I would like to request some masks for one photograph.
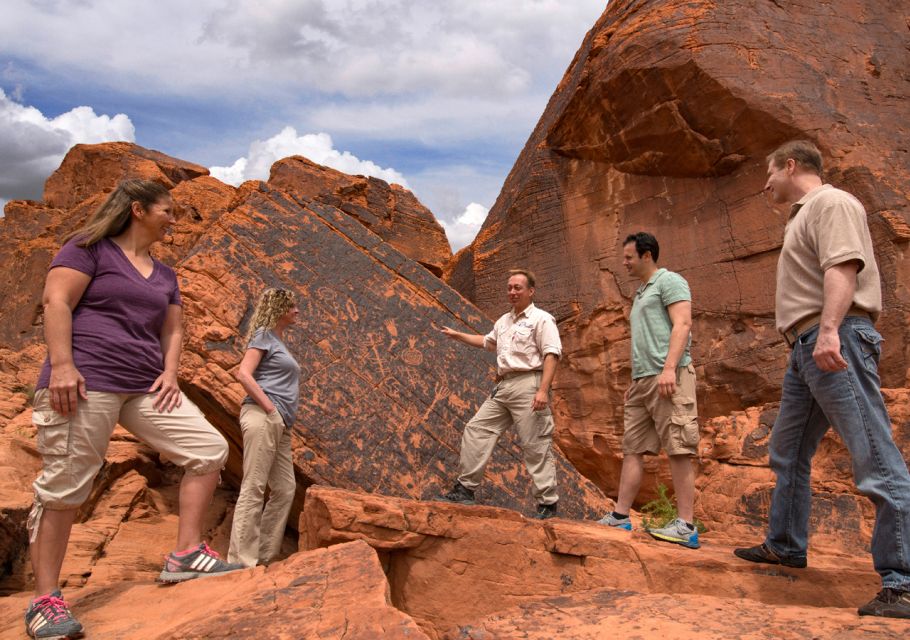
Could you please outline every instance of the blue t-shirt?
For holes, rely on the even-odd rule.
[[[299,401],[299,389],[300,367],[287,348],[271,331],[261,328],[256,330],[247,347],[263,351],[262,359],[253,374],[254,379],[273,403],[281,416],[287,428],[294,424]],[[248,395],[244,400],[244,404],[255,403]]]
[[[661,374],[668,352],[672,326],[667,307],[679,301],[691,301],[690,289],[685,279],[678,274],[662,268],[657,270],[647,282],[639,287],[634,298],[630,318],[632,338],[632,379]],[[682,367],[691,363],[689,348],[691,340],[690,336],[677,366]]]

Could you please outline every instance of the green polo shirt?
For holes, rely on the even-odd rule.
[[[691,301],[690,289],[686,280],[681,275],[660,267],[648,281],[638,288],[634,297],[630,320],[632,339],[632,379],[661,374],[667,356],[672,325],[667,309],[669,305],[682,301]],[[690,351],[691,335],[678,365],[685,366],[691,363]]]

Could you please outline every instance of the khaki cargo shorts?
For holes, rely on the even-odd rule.
[[[80,399],[75,414],[64,416],[51,409],[47,388],[36,392],[32,420],[37,429],[37,448],[43,459],[43,470],[34,483],[35,502],[28,520],[30,542],[35,540],[43,508],[62,510],[79,507],[89,496],[95,477],[103,463],[112,432],[118,423],[169,460],[192,474],[201,475],[222,469],[227,459],[228,447],[226,440],[205,418],[196,405],[183,394],[181,404],[169,413],[156,410],[153,405],[155,394],[129,394],[89,391],[87,400]]]
[[[658,454],[661,447],[670,455],[680,455],[697,456],[700,437],[695,392],[696,379],[694,365],[677,368],[677,390],[671,398],[661,397],[658,392],[657,376],[649,376],[633,380],[624,409],[624,421],[623,452],[631,454]]]

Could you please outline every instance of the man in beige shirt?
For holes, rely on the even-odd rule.
[[[810,474],[812,459],[823,436],[832,425],[850,451],[857,488],[875,503],[876,517],[871,546],[874,566],[884,586],[876,597],[857,611],[861,615],[910,618],[910,474],[891,433],[891,424],[879,387],[878,366],[882,339],[873,324],[881,310],[880,281],[865,212],[856,197],[821,182],[822,162],[819,150],[810,142],[796,141],[784,145],[769,156],[767,191],[776,204],[791,204],[777,269],[776,322],[792,351],[783,383],[781,403],[769,445],[769,463],[777,477],[769,512],[769,529],[763,544],[734,550],[744,560],[800,568],[807,566],[808,526],[811,504]]]
[[[549,393],[562,347],[554,317],[533,305],[535,278],[529,270],[511,270],[507,287],[508,299],[512,309],[497,320],[491,332],[485,336],[463,333],[444,326],[442,333],[471,346],[497,352],[497,386],[466,426],[462,438],[458,478],[452,490],[443,496],[443,500],[465,504],[475,504],[474,493],[483,478],[485,467],[502,432],[513,424],[517,430],[525,464],[533,480],[537,505],[536,518],[544,519],[556,516],[558,496],[556,489],[555,463],[552,452],[553,420],[549,402]]]

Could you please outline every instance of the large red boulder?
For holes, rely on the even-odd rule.
[[[146,149],[133,143],[123,142],[113,142],[98,144],[77,144],[68,152],[61,165],[46,181],[43,201],[52,207],[69,208],[87,198],[102,192],[109,193],[122,179],[133,178],[152,180],[170,188],[183,181],[206,175],[210,172],[205,167],[178,159],[157,151]]]
[[[824,637],[845,625],[856,630],[856,638],[885,638],[866,631],[899,632],[904,621],[857,621],[855,606],[871,598],[879,588],[879,578],[866,558],[813,547],[808,569],[773,567],[743,561],[733,555],[730,539],[721,531],[706,534],[698,551],[655,540],[642,531],[636,515],[634,532],[625,531],[590,522],[572,522],[557,518],[540,523],[501,509],[404,500],[322,487],[310,487],[301,519],[301,550],[364,541],[375,549],[386,569],[393,603],[416,621],[433,638],[615,638],[615,628],[630,629],[633,637],[691,638],[702,632],[709,638],[749,637],[752,626],[784,628],[789,621],[798,631],[753,637]]]
[[[101,585],[68,592],[69,604],[91,638],[139,638],[161,640],[179,638],[191,640],[282,638],[315,638],[359,640],[429,640],[413,620],[390,603],[387,581],[375,553],[365,543],[356,542],[296,555],[283,562],[163,588],[149,580],[117,580]],[[20,638],[23,612],[30,596],[23,594],[0,601],[0,635]]]
[[[878,325],[886,340],[880,373],[885,387],[907,387],[910,368],[910,262],[904,259],[910,237],[910,156],[903,141],[910,87],[906,80],[908,35],[904,8],[893,3],[744,2],[637,1],[613,0],[586,37],[520,155],[475,242],[446,267],[447,280],[491,316],[499,309],[502,270],[521,263],[538,273],[538,304],[556,315],[566,349],[556,379],[558,443],[572,462],[603,489],[615,495],[620,468],[623,394],[630,381],[629,310],[637,286],[622,266],[621,243],[627,234],[646,229],[662,243],[659,264],[684,275],[692,288],[694,316],[692,353],[699,376],[698,399],[702,421],[777,401],[789,351],[774,328],[774,277],[787,211],[775,210],[761,194],[766,178],[766,155],[788,139],[808,138],[817,142],[827,161],[826,181],[857,194],[866,207],[881,272],[885,310]]]

